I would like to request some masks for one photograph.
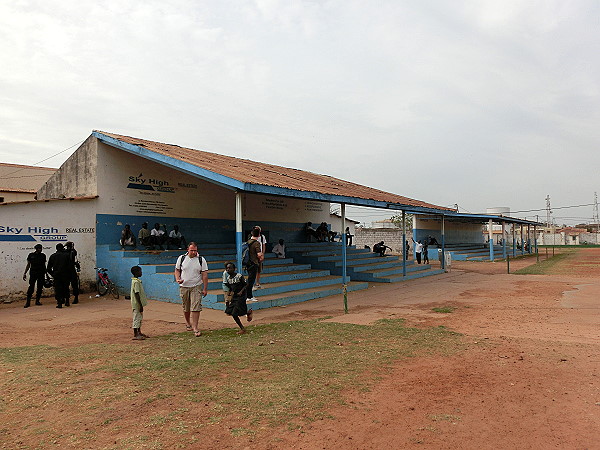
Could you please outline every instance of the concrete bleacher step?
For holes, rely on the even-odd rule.
[[[264,262],[261,277],[262,289],[255,290],[255,297],[260,300],[256,309],[283,305],[341,293],[342,279],[340,275],[332,275],[328,269],[312,268],[309,263],[295,263],[293,258],[279,259],[273,254],[267,254]],[[111,277],[119,287],[121,292],[128,292],[131,277],[129,269],[134,265],[140,265],[143,270],[143,282],[148,298],[167,302],[180,303],[179,286],[174,280],[173,272],[176,259],[185,252],[181,250],[124,250],[117,246],[103,246],[99,252],[99,264],[109,268]],[[209,277],[208,294],[203,300],[203,305],[208,308],[224,309],[221,280],[225,262],[236,260],[235,245],[212,245],[201,245],[200,254],[207,260],[209,267]],[[348,290],[354,290],[368,288],[368,282],[350,283]]]
[[[310,269],[306,270],[289,271],[274,273],[261,273],[261,286],[271,288],[274,284],[274,283],[298,280],[304,280],[323,277],[330,276],[330,272],[326,270],[317,270]],[[222,285],[221,275],[218,279],[213,280],[209,280],[208,289],[221,289]]]
[[[276,294],[260,296],[256,296],[257,302],[247,302],[248,308],[255,310],[276,307],[284,307],[291,304],[338,295],[343,294],[343,287],[339,284],[330,285],[296,290],[290,292],[285,295]],[[368,283],[364,282],[348,282],[346,291],[351,292],[362,290],[368,288]],[[224,310],[226,304],[222,301],[210,303],[206,305],[208,308]]]
[[[354,248],[346,255],[346,268],[348,277],[354,281],[393,282],[439,274],[444,271],[432,270],[430,265],[419,265],[413,260],[403,262],[396,256],[389,256],[383,257],[376,255],[368,249],[358,249]],[[322,248],[315,244],[297,246],[290,252],[299,261],[311,264],[314,268],[329,269],[333,275],[342,275],[342,246],[338,243],[337,245],[330,245],[326,248]],[[406,269],[406,276],[402,275]]]

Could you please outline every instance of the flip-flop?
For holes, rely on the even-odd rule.
[[[188,325],[186,325],[186,331],[191,331],[193,330],[192,326]]]
[[[195,336],[195,337],[199,337],[203,334],[199,331],[195,331],[197,332],[194,332]]]

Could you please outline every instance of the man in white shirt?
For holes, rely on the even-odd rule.
[[[421,257],[423,246],[420,240],[416,241],[415,240],[411,238],[414,244],[414,249],[417,262],[417,264],[421,264]]]
[[[283,239],[279,239],[278,244],[275,245],[272,250],[272,253],[276,254],[276,257],[281,259],[281,258],[285,259],[285,246],[284,241]]]
[[[178,225],[174,225],[172,230],[169,234],[169,244],[181,249],[185,247],[186,241],[185,237],[183,236],[179,230],[179,229]]]
[[[208,266],[206,260],[198,254],[197,244],[191,241],[188,245],[188,250],[186,254],[179,256],[175,268],[175,278],[180,287],[180,293],[183,309],[188,331],[193,331],[196,337],[202,336],[198,327],[200,312],[202,309],[201,302],[202,298],[207,295],[208,277]]]
[[[151,241],[154,246],[158,245],[160,250],[164,250],[163,245],[165,242],[167,237],[165,233],[166,230],[166,225],[162,225],[165,229],[165,230],[160,229],[160,224],[155,222],[154,228],[150,231]]]
[[[258,239],[257,239],[261,245],[261,251],[263,255],[266,255],[266,247],[267,241],[266,237],[262,234],[262,231],[260,226],[256,225],[253,229],[258,229],[259,233]],[[255,289],[260,289],[261,287],[260,283],[261,273],[263,269],[263,263],[262,260],[259,264],[258,269],[256,280],[256,282],[254,286]]]

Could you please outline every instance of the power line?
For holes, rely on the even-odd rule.
[[[552,210],[560,209],[564,209],[582,207],[593,206],[594,204],[595,203],[591,203],[589,204],[576,205],[557,207],[552,207]],[[514,213],[535,212],[542,211],[547,211],[547,207],[545,208],[528,210],[516,211],[511,211],[511,214]]]
[[[83,143],[85,141],[81,141],[77,143],[76,143],[65,149],[59,152],[44,159],[33,164],[32,166],[35,166],[52,158],[69,150],[74,147],[79,145]],[[4,179],[8,178],[8,175],[11,175],[20,171],[28,169],[26,168],[28,167],[23,167],[21,168],[16,170],[12,172],[10,172],[0,178],[0,179]]]
[[[6,176],[2,177],[0,177],[2,179],[14,179],[21,178],[40,177],[48,177],[49,175],[48,173],[44,173],[44,174],[31,175],[27,175],[11,177]],[[14,173],[16,172],[11,172]]]

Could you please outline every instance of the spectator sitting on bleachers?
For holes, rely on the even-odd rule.
[[[322,222],[317,228],[316,230],[319,242],[329,241],[329,230],[326,222]]]
[[[166,225],[163,225],[164,230],[160,228],[160,223],[155,223],[154,227],[151,231],[151,236],[150,243],[154,246],[158,245],[160,250],[164,250],[163,245],[167,240],[166,229]]]
[[[382,241],[373,245],[373,252],[378,254],[383,257],[385,254],[386,249],[388,249],[392,250],[391,248],[385,245],[384,246],[384,241]]]
[[[166,245],[172,245],[179,249],[183,249],[183,248],[187,247],[185,237],[180,233],[178,225],[174,225],[173,230],[169,233],[168,244]]]
[[[148,230],[148,222],[143,222],[142,227],[139,231],[138,236],[138,241],[141,245],[146,247],[147,249],[152,246],[152,242],[150,230]]]
[[[123,249],[126,246],[131,246],[136,247],[136,239],[132,232],[129,224],[126,224],[121,234],[120,244]]]
[[[277,255],[276,256],[277,258],[284,259],[285,257],[285,246],[284,241],[283,239],[279,239],[278,244],[277,244],[273,247],[272,252]]]
[[[312,222],[307,222],[305,226],[305,231],[308,243],[309,242],[310,242],[312,236],[318,240],[318,236],[317,232],[313,226],[312,227]]]

